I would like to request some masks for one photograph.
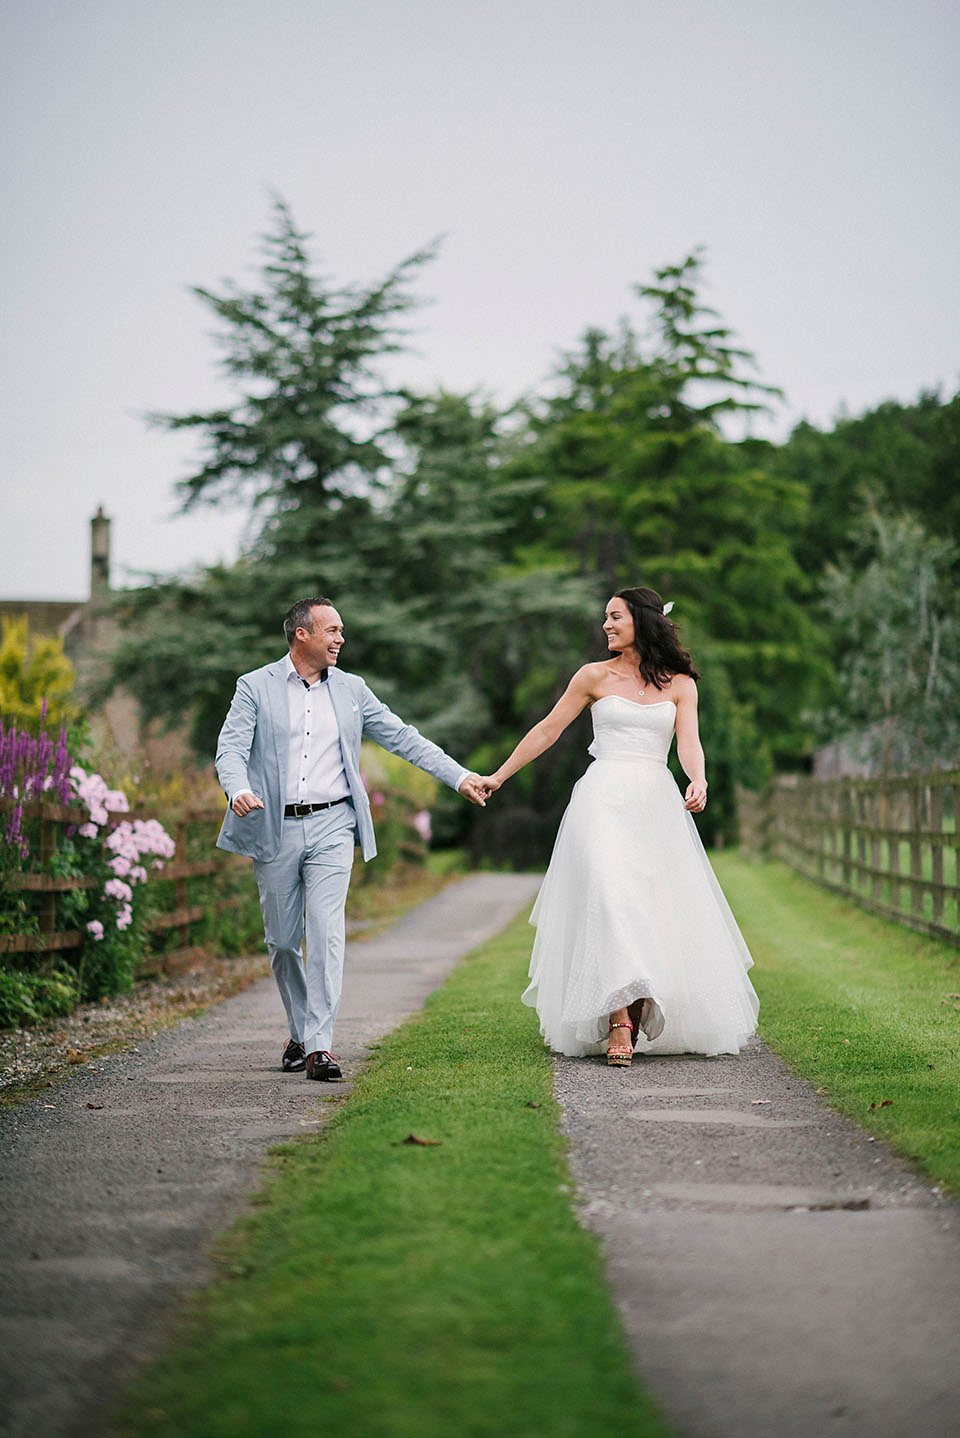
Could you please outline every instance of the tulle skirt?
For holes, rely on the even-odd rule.
[[[636,1046],[637,1053],[713,1055],[738,1052],[755,1030],[758,1000],[746,972],[753,963],[673,778],[663,762],[654,758],[596,759],[574,789],[557,836],[551,861],[530,917],[536,933],[524,1002],[537,1009],[544,1039],[556,1051],[577,1057],[606,1049],[609,1013],[648,997]]]

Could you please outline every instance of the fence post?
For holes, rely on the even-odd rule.
[[[910,819],[911,837],[910,842],[911,864],[911,913],[920,914],[923,908],[923,872],[921,831],[922,827],[923,795],[920,787],[916,785],[910,789]]]
[[[818,780],[779,775],[770,786],[770,832],[772,853],[809,879],[846,896],[887,918],[960,945],[960,770],[939,773],[864,780]]]
[[[57,823],[46,811],[47,806],[42,804],[39,828],[39,843],[38,850],[41,864],[45,866],[57,847]],[[42,892],[38,900],[38,924],[41,933],[53,933],[56,928],[56,893],[52,890],[47,892]]]
[[[929,821],[931,853],[932,915],[935,923],[940,922],[943,914],[944,902],[942,887],[944,880],[943,847],[943,801],[944,785],[934,780],[931,784],[929,792]]]

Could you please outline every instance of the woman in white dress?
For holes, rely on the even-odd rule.
[[[738,1053],[755,1030],[758,1001],[746,973],[753,962],[707,858],[691,815],[707,806],[705,760],[698,733],[696,672],[659,595],[647,587],[623,589],[607,603],[604,627],[611,659],[582,666],[553,710],[527,733],[501,767],[483,780],[488,795],[552,744],[587,704],[593,707],[593,762],[573,790],[531,918],[537,929],[524,1001],[537,1009],[545,1041],[555,1050],[574,1056],[607,1052],[608,1065],[629,1066],[633,1053]],[[675,732],[679,761],[689,781],[683,797],[665,764]]]

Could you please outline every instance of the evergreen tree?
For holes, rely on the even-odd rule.
[[[939,764],[960,764],[960,623],[957,618],[956,549],[947,539],[927,534],[912,515],[886,516],[869,504],[853,533],[862,554],[846,564],[828,567],[823,583],[826,605],[835,637],[837,677],[835,697],[822,722],[824,738],[846,737],[856,759],[868,761],[882,771],[906,772]]]
[[[878,537],[875,530],[860,523],[865,500],[887,515],[911,514],[928,533],[947,536],[960,545],[960,392],[944,402],[936,392],[928,392],[911,405],[888,401],[858,416],[841,416],[828,431],[803,421],[782,447],[768,446],[763,460],[779,474],[803,485],[809,496],[808,515],[796,542],[797,559],[807,571],[819,574],[827,563],[845,563],[864,556],[864,546]]]
[[[695,256],[658,272],[655,284],[637,289],[652,310],[651,329],[644,342],[627,323],[615,338],[591,329],[557,376],[557,392],[531,413],[529,441],[515,462],[518,473],[541,480],[538,563],[574,554],[579,572],[597,577],[600,609],[608,596],[626,584],[647,583],[678,603],[675,616],[695,650],[704,653],[704,711],[722,727],[712,737],[711,769],[730,767],[721,784],[732,794],[734,779],[757,781],[774,764],[796,763],[809,747],[810,733],[800,714],[815,702],[822,679],[818,628],[805,606],[814,586],[796,564],[791,547],[806,518],[804,486],[756,465],[753,445],[727,442],[719,429],[723,415],[756,409],[777,393],[744,373],[752,358],[732,342],[731,332],[696,299],[701,261]],[[733,836],[733,808],[711,805],[711,821]]]
[[[240,395],[230,407],[185,415],[154,414],[153,422],[173,431],[198,430],[206,456],[202,468],[179,484],[187,508],[197,503],[230,500],[266,505],[270,514],[305,504],[333,513],[350,498],[371,493],[389,463],[380,439],[389,426],[388,403],[392,396],[379,371],[382,358],[401,347],[401,318],[416,304],[408,285],[433,252],[427,248],[408,258],[382,280],[370,286],[335,288],[313,274],[307,249],[308,236],[298,230],[284,201],[275,201],[273,229],[264,237],[260,287],[248,291],[227,280],[222,294],[197,286],[193,291],[222,323],[217,338],[223,352],[221,367]]]
[[[219,319],[223,369],[239,394],[233,405],[201,413],[153,415],[153,422],[174,431],[196,431],[205,455],[201,467],[178,485],[186,509],[201,503],[249,505],[260,514],[260,529],[249,551],[238,563],[158,582],[120,597],[119,608],[127,620],[127,636],[117,648],[108,684],[127,683],[136,690],[145,718],[180,724],[190,714],[194,743],[200,752],[209,752],[230,698],[238,667],[266,662],[283,647],[281,619],[292,600],[308,593],[359,594],[376,572],[369,559],[383,552],[381,504],[392,477],[391,425],[401,399],[381,377],[380,361],[401,346],[402,318],[414,304],[408,286],[431,252],[421,250],[376,284],[338,288],[313,275],[305,236],[296,227],[285,203],[276,201],[258,288],[246,291],[228,280],[220,293],[199,286],[193,291]]]

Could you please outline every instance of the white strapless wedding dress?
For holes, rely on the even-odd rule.
[[[537,1009],[543,1036],[552,1049],[574,1057],[605,1050],[609,1013],[640,999],[651,998],[636,1045],[637,1053],[713,1055],[738,1052],[755,1030],[758,1000],[746,973],[753,962],[710,865],[695,826],[666,762],[674,731],[676,710],[672,701],[641,705],[618,696],[605,696],[593,704],[593,762],[573,790],[531,918],[537,929],[524,1002]]]

